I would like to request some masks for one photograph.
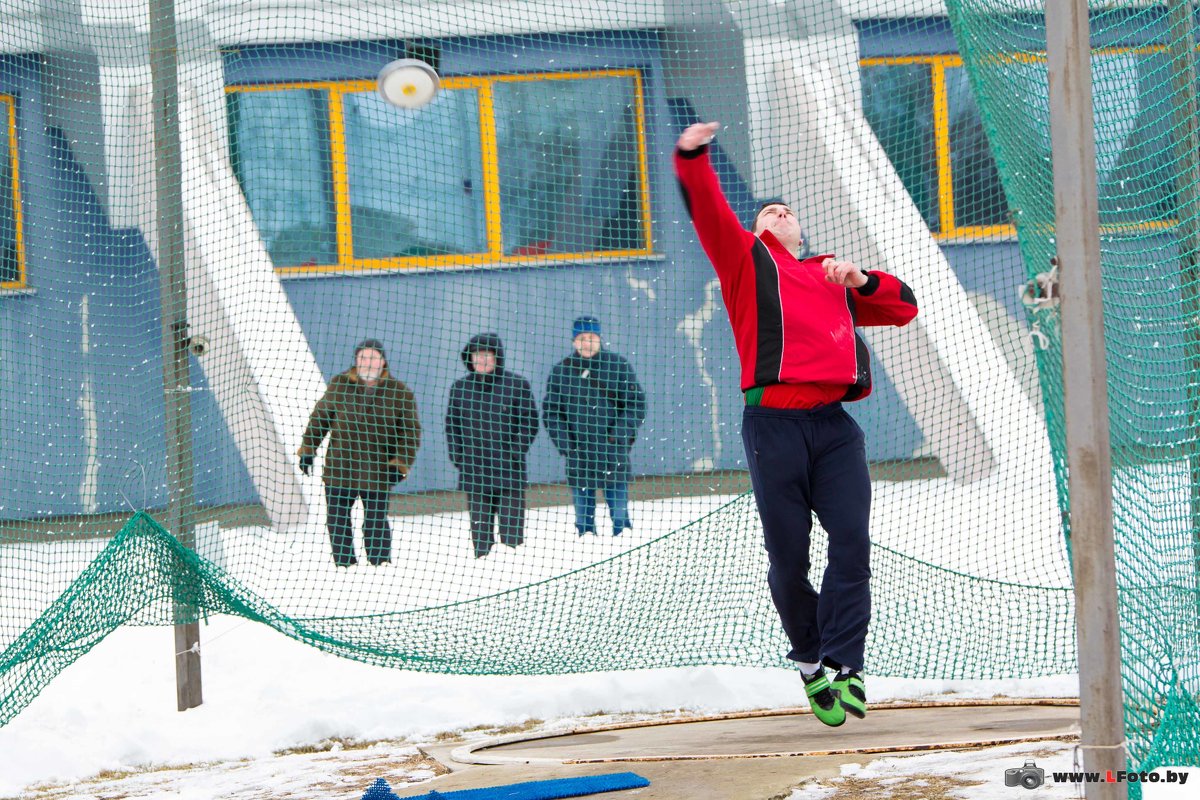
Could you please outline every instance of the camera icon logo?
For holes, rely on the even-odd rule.
[[[1023,767],[1006,769],[1004,778],[1006,786],[1013,787],[1020,786],[1031,790],[1040,786],[1044,783],[1044,769],[1037,767],[1034,760],[1026,760]]]

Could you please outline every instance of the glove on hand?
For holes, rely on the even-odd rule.
[[[314,462],[314,455],[302,455],[299,459],[299,467],[303,474],[310,475]]]

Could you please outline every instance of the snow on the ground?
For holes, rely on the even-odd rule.
[[[884,757],[864,765],[844,764],[839,778],[808,781],[792,792],[788,800],[828,800],[843,796],[864,797],[888,797],[894,800],[919,800],[933,796],[946,796],[968,800],[1012,800],[1026,796],[1025,791],[1036,792],[1027,796],[1041,800],[1075,800],[1082,797],[1081,784],[1069,780],[1055,781],[1054,772],[1082,772],[1081,756],[1077,745],[1058,742],[1020,744],[969,751],[941,751],[918,755]],[[1169,783],[1165,770],[1157,770],[1161,779],[1154,783],[1142,782],[1144,800],[1194,800],[1200,793],[1195,784],[1200,778],[1200,768],[1184,767],[1174,771],[1185,773],[1183,784]],[[1042,784],[1032,789],[1006,783],[1005,771],[1016,769],[1024,771],[1030,767],[1043,770]],[[934,788],[946,792],[935,795]],[[1121,781],[1122,788],[1130,784]]]
[[[1004,779],[1005,770],[1024,767],[1030,759],[1050,777],[1053,771],[1071,771],[1076,747],[1056,741],[989,748],[976,751],[940,751],[918,755],[883,757],[864,765],[853,763],[843,765],[839,778],[809,781],[793,791],[788,800],[829,800],[859,788],[863,796],[883,796],[869,791],[870,787],[877,787],[898,798],[919,798],[934,795],[934,787],[945,789],[948,796],[970,800],[1013,800],[1024,795],[1025,788],[1007,786]],[[1036,790],[1038,800],[1076,800],[1078,786],[1073,783],[1055,783],[1049,779]]]
[[[840,777],[803,783],[787,800],[835,800],[841,794],[852,794],[853,789],[866,789],[864,796],[892,796],[896,798],[924,798],[935,794],[935,788],[946,790],[947,795],[964,800],[1011,800],[1025,792],[1026,788],[1006,786],[1003,770],[1023,768],[1028,759],[1050,776],[1052,770],[1072,770],[1075,746],[1051,741],[990,748],[968,752],[953,751],[926,753],[921,756],[882,757],[866,765],[843,764]],[[1075,800],[1078,796],[1078,783],[1053,783],[1050,779],[1037,789],[1037,800]]]
[[[394,791],[422,783],[447,772],[446,768],[419,752],[416,747],[377,742],[362,748],[347,748],[336,741],[328,749],[309,753],[286,753],[267,758],[231,760],[179,768],[151,769],[130,773],[103,774],[85,782],[58,781],[27,789],[26,794],[36,792],[36,800],[72,800],[120,798],[158,798],[244,800],[267,798],[274,800],[307,800],[311,798],[358,798],[377,777],[384,776]]]
[[[465,510],[392,518],[394,537],[392,563],[375,569],[366,564],[359,535],[359,567],[338,570],[331,561],[323,517],[317,515],[281,531],[249,526],[221,530],[214,522],[195,529],[197,551],[283,613],[295,617],[353,616],[395,612],[451,604],[532,584],[608,559],[675,531],[733,502],[741,504],[730,518],[756,522],[752,498],[713,494],[631,502],[634,528],[620,536],[575,536],[571,507],[530,508],[527,514],[526,542],[515,551],[498,545],[486,559],[473,558]],[[1021,485],[1021,479],[998,471],[982,480],[961,484],[949,479],[875,482],[871,526],[874,543],[958,573],[1039,586],[1066,587],[1070,582],[1058,515],[1052,496]],[[0,578],[15,566],[21,573],[7,582],[6,597],[11,609],[6,624],[29,624],[83,570],[105,544],[97,539],[52,543],[0,545]],[[597,503],[597,526],[602,533],[610,526],[606,505]],[[0,646],[16,637],[20,630],[0,630]],[[361,510],[355,508],[355,528],[361,531]]]
[[[597,510],[597,527],[604,535],[576,535],[572,509],[564,507],[531,508],[526,515],[526,541],[516,550],[497,544],[486,558],[475,559],[470,539],[468,515],[465,511],[391,518],[394,537],[392,563],[382,567],[368,566],[359,539],[359,565],[348,569],[336,568],[329,555],[329,543],[323,519],[279,533],[265,528],[210,529],[208,539],[198,534],[198,553],[216,561],[250,590],[268,599],[284,614],[301,617],[376,614],[435,607],[486,596],[549,579],[613,557],[679,529],[734,500],[735,496],[712,495],[636,502],[629,505],[635,528],[613,537],[606,507],[602,501]],[[361,507],[354,507],[355,529],[361,532]],[[296,591],[299,586],[309,587],[310,591]],[[215,560],[206,549],[215,551]]]
[[[120,628],[58,676],[0,734],[0,798],[22,794],[35,785],[56,785],[39,798],[162,797],[157,775],[169,775],[172,797],[207,798],[289,797],[296,787],[328,786],[325,797],[356,797],[377,776],[399,785],[428,777],[410,749],[441,734],[507,726],[570,727],[593,715],[650,715],[680,710],[703,713],[797,706],[805,702],[794,672],[776,669],[708,667],[532,677],[475,677],[404,672],[340,659],[286,638],[268,627],[236,618],[214,617],[201,626],[204,706],[181,714],[175,710],[173,632],[168,628]],[[708,496],[634,503],[635,529],[620,536],[576,537],[568,508],[531,509],[526,544],[516,550],[500,547],[485,559],[473,559],[463,512],[392,519],[397,538],[391,565],[340,570],[332,566],[322,524],[284,533],[253,528],[197,530],[198,549],[251,589],[292,615],[364,614],[459,601],[541,581],[633,549],[718,509],[732,498]],[[98,553],[104,542],[77,541],[0,546],[7,626],[31,622]],[[871,677],[871,698],[876,702],[951,694],[961,697],[1076,696],[1077,680],[1069,677],[1028,681],[933,681]],[[934,493],[968,492],[958,509],[982,502],[983,484],[956,489],[950,481],[888,485],[874,506],[873,524],[890,546],[919,552],[930,530],[913,528],[911,509]],[[1064,568],[1056,547],[1028,551],[1020,569],[1035,569],[1053,585]],[[21,627],[0,631],[0,645],[10,643]],[[79,783],[104,772],[109,783]],[[602,504],[597,517],[602,531],[607,520]],[[164,772],[162,767],[205,766]]]
[[[156,767],[211,764],[203,769],[167,772],[173,797],[205,800],[265,797],[288,798],[297,786],[329,786],[326,798],[357,797],[378,776],[395,785],[420,778],[419,769],[383,769],[381,763],[403,763],[408,747],[430,742],[439,734],[543,722],[547,726],[572,727],[594,714],[651,714],[682,709],[699,713],[797,706],[805,702],[795,673],[787,670],[715,667],[532,677],[468,677],[404,672],[341,659],[289,639],[265,626],[231,617],[215,617],[202,626],[204,705],[184,713],[175,711],[173,635],[170,628],[121,628],[61,674],[22,713],[0,731],[0,797],[20,796],[35,785],[61,784],[61,794],[42,796],[89,800],[105,797],[157,797],[153,773],[126,777],[118,784],[92,785],[79,782],[105,771],[117,773]],[[1070,676],[1042,680],[957,682],[875,678],[870,681],[873,700],[925,697],[952,692],[961,697],[1077,695],[1077,680]],[[274,754],[332,742],[343,742],[342,754]],[[353,742],[388,742],[380,751],[353,749]],[[349,760],[374,758],[359,772]]]

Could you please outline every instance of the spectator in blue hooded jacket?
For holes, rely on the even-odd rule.
[[[575,319],[572,330],[574,353],[555,366],[549,377],[543,407],[545,425],[557,450],[566,460],[567,480],[572,489],[577,534],[596,533],[595,510],[597,489],[602,491],[609,508],[614,536],[632,527],[628,506],[628,485],[631,475],[630,452],[646,414],[645,394],[630,363],[621,355],[602,349],[600,321],[591,315]]]
[[[494,332],[474,336],[460,353],[468,374],[455,382],[451,389],[445,424],[450,459],[459,472],[459,488],[467,494],[472,542],[476,559],[488,555],[495,543],[498,522],[500,543],[515,548],[524,542],[527,477],[526,456],[539,428],[538,413],[530,385],[524,377],[506,370],[503,343]]]

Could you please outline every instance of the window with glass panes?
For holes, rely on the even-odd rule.
[[[864,59],[860,64],[865,116],[929,227],[938,237],[1008,235],[1014,233],[998,173],[962,63],[959,56],[946,55]]]
[[[951,55],[867,58],[860,62],[865,115],[933,234],[940,238],[1015,234],[998,172],[960,57]],[[1167,86],[1158,78],[1168,70],[1165,48],[1153,47],[1099,50],[1092,56],[1093,112],[1104,121],[1105,138],[1097,141],[1099,208],[1102,228],[1112,230],[1130,227],[1169,227],[1175,223],[1177,187],[1172,165],[1176,160],[1171,104],[1163,95]],[[1044,57],[1004,63],[1004,70],[1030,73],[1027,79],[1006,82],[1020,91],[1042,91],[1046,85]],[[1046,137],[1030,136],[1029,146],[1039,152],[1018,154],[1025,159],[1050,159]],[[1018,104],[1044,109],[1046,97],[1016,97]]]
[[[227,93],[233,166],[274,266],[283,272],[510,263],[645,255],[652,252],[642,82],[637,69],[446,78],[433,102],[419,109],[399,109],[381,100],[372,81],[231,86]]]

